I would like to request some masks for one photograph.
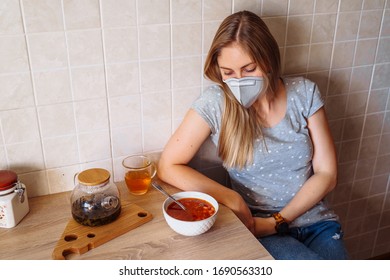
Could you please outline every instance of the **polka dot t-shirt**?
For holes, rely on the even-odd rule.
[[[315,83],[302,77],[284,77],[283,81],[286,88],[287,98],[287,108],[285,117],[276,125],[270,128],[262,128],[265,144],[263,140],[257,139],[255,145],[255,151],[253,164],[248,165],[243,169],[230,168],[227,170],[232,180],[232,187],[243,196],[255,216],[265,217],[282,209],[294,196],[312,174],[312,163],[313,149],[307,125],[307,119],[325,104]],[[211,139],[217,147],[219,138],[224,94],[220,86],[214,85],[204,91],[198,99],[193,103],[192,108],[205,119],[211,129]],[[292,222],[291,226],[306,226],[321,220],[338,220],[336,214],[326,206],[325,201],[321,201],[311,209]]]

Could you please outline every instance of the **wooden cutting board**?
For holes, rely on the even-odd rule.
[[[122,208],[119,217],[114,222],[101,226],[91,227],[82,225],[78,223],[72,218],[68,223],[52,254],[52,258],[58,260],[65,260],[67,255],[75,253],[82,254],[107,242],[141,225],[149,221],[153,218],[150,213],[137,205],[132,203],[126,203],[124,206],[122,202]]]

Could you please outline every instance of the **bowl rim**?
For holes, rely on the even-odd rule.
[[[186,221],[177,219],[169,215],[166,211],[166,209],[171,202],[173,202],[172,198],[167,197],[163,203],[162,206],[163,213],[173,220],[178,221],[184,223],[192,224],[197,223],[203,223],[203,222],[213,218],[216,216],[219,210],[219,204],[217,200],[215,198],[208,194],[203,192],[195,191],[182,191],[171,195],[176,199],[185,198],[196,198],[203,199],[212,204],[212,205],[215,209],[215,210],[214,214],[207,218],[202,220],[196,221]],[[197,195],[206,196],[206,198],[198,197],[190,196],[192,195]],[[181,196],[184,195],[186,196]]]

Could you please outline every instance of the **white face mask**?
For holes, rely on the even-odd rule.
[[[249,108],[257,99],[263,90],[264,82],[262,77],[245,77],[240,79],[232,78],[222,81],[227,84],[230,89],[235,97],[245,108]]]

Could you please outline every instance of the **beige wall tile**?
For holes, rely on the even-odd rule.
[[[200,89],[199,87],[195,87],[193,88],[187,88],[177,89],[173,90],[173,119],[175,120],[180,119],[180,120],[184,117],[188,110],[191,106],[192,102],[200,95]]]
[[[172,21],[173,23],[196,22],[200,22],[202,18],[202,2],[197,0],[173,0],[171,1],[172,17]]]
[[[30,107],[30,108],[19,109],[0,112],[1,127],[3,131],[4,135],[4,143],[9,144],[22,142],[37,141],[40,139],[39,130],[35,108]]]
[[[165,91],[161,92],[154,92],[146,93],[142,94],[142,102],[144,105],[142,109],[143,123],[150,123],[162,121],[170,121],[172,117],[172,100],[171,91]]]
[[[371,77],[373,69],[373,67],[371,66],[364,66],[360,67],[354,67],[352,72],[351,79],[351,83],[350,90],[351,92],[362,91],[368,91],[370,87]]]
[[[357,160],[358,156],[360,140],[352,140],[352,141],[348,141],[344,142],[341,143],[341,149],[339,155],[339,162],[342,163]]]
[[[0,2],[0,35],[7,34],[19,34],[23,33],[23,26],[20,7],[19,1],[13,0],[4,0]]]
[[[378,154],[382,155],[386,154],[390,154],[390,144],[389,146],[390,140],[390,134],[383,134],[381,138],[380,144],[379,147]]]
[[[47,172],[47,176],[49,184],[49,189],[50,193],[54,193],[67,191],[71,191],[75,188],[74,179],[75,174],[76,174],[81,171],[79,165],[72,165],[70,166],[69,166],[58,168],[49,169]],[[77,182],[76,180],[76,184],[77,186]]]
[[[41,32],[60,31],[64,30],[64,25],[62,7],[62,0],[30,0],[28,1],[23,1],[23,8],[27,32]]]
[[[373,177],[371,186],[369,191],[369,195],[374,195],[386,193],[388,178],[387,174],[384,175]]]
[[[372,11],[363,11],[362,14],[361,21],[359,29],[359,38],[369,38],[378,37],[380,31],[382,15],[382,11],[380,10],[376,10]]]
[[[110,117],[110,126],[114,128],[127,126],[134,125],[141,125],[141,100],[140,95],[130,95],[128,96],[123,96],[113,97],[109,99]]]
[[[79,163],[79,159],[78,144],[76,134],[72,135],[68,135],[52,138],[48,138],[43,140],[43,150],[45,157],[45,167],[48,169],[68,166],[71,165],[75,165]],[[61,146],[61,149],[57,148]]]
[[[9,168],[8,165],[8,161],[6,157],[6,153],[5,148],[3,145],[0,145],[0,168],[3,170],[5,170]]]
[[[261,14],[261,8],[262,2],[261,0],[257,1],[249,0],[235,0],[234,2],[233,0],[234,8],[233,6],[234,12],[236,12],[244,10],[252,11],[253,12],[260,16]]]
[[[143,25],[146,24],[160,24],[169,23],[170,19],[170,0],[143,0],[138,2],[138,16],[139,24]]]
[[[34,171],[36,172],[27,173],[19,175],[18,176],[19,179],[26,187],[28,197],[35,197],[49,194],[49,187],[48,183],[47,172],[45,171]]]
[[[171,121],[167,121],[163,120],[162,121],[152,122],[148,122],[150,123],[145,122],[143,125],[144,131],[144,140],[143,138],[144,151],[148,152],[151,151],[155,151],[161,149],[161,146],[164,146],[167,142],[172,133]]]
[[[154,91],[159,91],[166,90],[170,89],[171,85],[171,69],[170,60],[167,59],[165,60],[145,61],[141,62],[141,92]]]
[[[358,40],[356,46],[356,50],[354,64],[355,66],[368,65],[373,64],[375,59],[376,50],[377,44],[377,39],[370,39],[366,40]]]
[[[71,71],[73,92],[73,96],[75,101],[97,98],[106,97],[104,69],[103,66],[91,66],[93,67],[72,68]]]
[[[337,18],[336,14],[321,14],[319,15],[315,15],[314,18],[312,36],[312,43],[331,42],[333,42],[335,31],[336,18]]]
[[[80,133],[78,137],[79,144],[80,162],[92,162],[109,158],[111,157],[110,143],[110,139],[109,130],[103,130],[99,131],[96,131],[84,133]]]
[[[201,78],[202,74],[200,70],[201,68],[201,57],[188,57],[173,59],[172,66],[172,88],[178,88],[198,86],[201,82]]]
[[[381,137],[377,135],[375,136],[366,137],[362,139],[359,154],[359,159],[366,159],[375,158],[377,155],[379,144],[380,138]]]
[[[201,53],[202,43],[202,27],[200,23],[194,24],[178,24],[172,26],[172,55],[173,57],[193,55],[197,55]]]
[[[1,99],[0,106],[0,110],[5,110],[21,108],[29,107],[34,105],[34,98],[31,79],[30,74],[26,72],[27,73],[22,73],[10,75],[6,75],[0,76],[0,93]]]
[[[383,20],[382,28],[380,36],[382,37],[389,36],[390,36],[390,12],[389,7],[385,12]],[[388,6],[390,5],[389,2],[387,2]]]
[[[332,44],[326,43],[328,44],[312,44],[310,50],[309,62],[308,67],[308,71],[320,71],[327,70],[330,68],[331,58],[332,48]]]
[[[313,12],[313,10],[315,1],[307,0],[290,0],[289,3],[289,15],[293,15],[312,14]]]
[[[121,27],[128,26],[132,26],[137,24],[136,0],[101,0],[101,4],[102,24],[103,28]]]
[[[288,0],[282,0],[278,1],[263,1],[262,17],[263,16],[283,16],[287,15],[288,11]]]
[[[221,22],[219,21],[215,22],[204,22],[203,25],[204,32],[203,33],[203,54],[207,54],[211,46],[212,41],[217,30]]]
[[[335,119],[341,118],[345,116],[345,113],[347,101],[347,97],[346,95],[343,95],[339,96],[332,96],[327,98],[326,103],[326,108],[328,119],[332,120]]]
[[[136,125],[127,127],[114,128],[110,131],[112,131],[112,149],[113,157],[122,157],[133,154],[142,153],[143,149],[142,138],[142,129],[140,124]]]
[[[336,29],[336,41],[353,40],[355,40],[357,36],[359,24],[360,17],[360,13],[356,12],[350,12],[348,13],[341,13],[339,14],[338,25]]]
[[[365,137],[368,136],[376,135],[380,134],[382,127],[384,118],[384,114],[382,113],[378,113],[374,114],[371,114],[366,116],[365,126],[364,127],[363,134]]]
[[[345,68],[347,69],[343,69],[333,70],[331,71],[329,87],[328,91],[328,95],[335,95],[344,94],[348,92],[349,91],[350,79],[352,71],[352,69],[350,68]]]
[[[316,1],[315,12],[318,13],[333,13],[337,12],[339,0],[318,0]]]
[[[374,172],[374,175],[379,175],[388,174],[390,171],[390,155],[384,155],[382,156],[378,156],[377,159]]]
[[[340,11],[344,12],[347,11],[358,11],[362,9],[362,6],[363,0],[340,0]]]
[[[342,140],[342,133],[344,121],[341,119],[337,120],[331,120],[330,119],[329,124],[334,141],[337,142]]]
[[[105,55],[106,63],[114,63],[130,61],[134,61],[138,59],[138,42],[137,44],[138,36],[137,27],[128,27],[130,28],[110,29],[104,29],[104,37]]]
[[[309,46],[296,46],[292,47],[287,47],[285,51],[286,51],[285,56],[285,61],[284,70],[286,74],[293,74],[305,72],[307,69]]]
[[[279,46],[285,46],[286,42],[286,37],[287,19],[284,17],[274,17],[270,18],[263,18],[264,21],[270,30],[270,31],[277,42]]]
[[[102,130],[106,130],[109,128],[108,117],[108,108],[107,103],[105,98],[99,98],[101,99],[96,99],[76,102],[74,105],[75,115],[77,130],[79,133],[95,131]]]
[[[372,82],[372,89],[386,88],[390,87],[390,79],[387,78],[390,77],[390,63],[386,63],[388,64],[377,64],[375,67],[374,72],[374,76]]]
[[[288,18],[288,25],[286,45],[288,46],[297,45],[308,44],[310,43],[312,23],[312,16],[292,16]]]
[[[63,0],[64,13],[65,17],[65,21],[66,29],[68,30],[94,28],[100,27],[100,15],[99,0]]]
[[[343,140],[347,140],[356,139],[360,137],[363,126],[364,118],[363,116],[359,116],[355,117],[347,118],[345,121],[345,128],[343,134]]]
[[[140,57],[140,59],[144,60],[148,59],[158,59],[165,58],[163,59],[169,58],[170,54],[171,43],[170,36],[170,25],[146,25],[140,27],[139,30]]]
[[[356,175],[354,179],[359,180],[369,178],[374,175],[373,174],[375,163],[375,159],[373,158],[369,159],[361,159],[357,161],[356,168]]]
[[[204,21],[217,20],[222,20],[227,16],[231,14],[232,6],[232,1],[228,0],[209,0],[207,1],[203,1],[203,19]]]
[[[56,68],[62,68],[68,66],[65,37],[63,32],[54,32],[52,33],[42,33],[32,34],[28,35],[29,49],[31,62],[33,70],[46,70]]]
[[[358,92],[360,93],[349,94],[347,105],[346,116],[349,116],[347,117],[362,115],[365,111],[367,103],[368,93],[366,92]]]
[[[28,71],[29,67],[27,53],[25,37],[23,36],[0,36],[0,74],[17,72],[24,71]]]
[[[24,173],[34,171],[42,170],[46,167],[44,163],[41,142],[39,141],[34,141],[30,142],[24,142],[12,144],[6,146],[6,152],[9,164],[8,168],[13,171],[17,173]]]
[[[43,138],[54,137],[61,136],[69,134],[74,134],[76,131],[73,106],[71,103],[64,103],[62,104],[58,104],[43,106],[38,108],[38,113],[40,126],[41,130],[41,134]]]
[[[355,45],[356,45],[355,41],[347,41],[343,42],[339,42],[335,43],[334,48],[332,64],[332,68],[335,69],[351,67],[353,64],[354,55],[355,51]]]
[[[362,199],[368,196],[369,189],[371,180],[371,178],[367,178],[369,179],[357,180],[355,180],[353,184],[353,188],[352,192],[351,199],[352,200]],[[359,211],[352,211],[351,214],[357,215],[361,215],[361,212]]]
[[[132,63],[112,64],[106,66],[106,73],[107,79],[108,95],[111,97],[117,96],[134,94],[138,94],[140,90],[139,81],[139,70],[137,61]]]
[[[390,62],[390,38],[381,38],[379,41],[378,53],[377,55],[376,62],[381,63],[386,63]]]
[[[68,69],[63,70],[56,70],[40,72],[34,72],[33,75],[37,105],[45,105],[72,101],[72,96],[70,78]]]
[[[363,8],[363,9],[367,10],[372,9],[382,9],[384,8],[385,0],[372,0],[370,1],[364,1]]]
[[[71,66],[91,65],[98,64],[103,64],[103,57],[102,36],[101,31],[97,30],[86,30],[84,31],[77,31],[67,32],[67,38],[69,58]]]

